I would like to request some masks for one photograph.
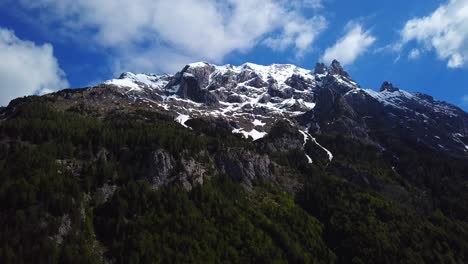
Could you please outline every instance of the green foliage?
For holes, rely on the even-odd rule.
[[[326,242],[339,257],[339,263],[346,263],[351,259],[368,263],[465,263],[467,256],[468,245],[465,238],[468,233],[468,224],[448,219],[439,211],[436,215],[437,221],[433,217],[425,218],[410,212],[398,208],[376,195],[360,192],[345,182],[337,179],[330,175],[316,176],[309,180],[304,190],[298,198],[298,202],[310,213],[326,224],[324,233]]]
[[[394,173],[390,157],[376,155],[375,149],[342,137],[322,137],[317,140],[333,151],[335,158],[331,164],[317,162],[314,166],[308,165],[300,150],[278,155],[272,158],[303,182],[296,196],[284,192],[273,182],[255,180],[249,189],[210,168],[210,179],[187,193],[175,184],[155,190],[147,181],[151,152],[162,147],[178,160],[185,155],[204,163],[210,162],[201,152],[220,153],[229,148],[244,148],[254,151],[255,147],[251,142],[200,120],[192,120],[193,132],[173,122],[173,117],[160,113],[139,111],[128,113],[116,111],[105,118],[87,116],[78,108],[68,112],[57,111],[42,99],[33,97],[25,104],[16,103],[10,118],[0,121],[0,254],[0,263],[103,263],[110,260],[119,263],[399,263],[467,263],[468,227],[466,221],[467,180],[463,174],[467,167],[458,161],[421,155],[421,163],[411,166],[418,159],[414,151],[403,150],[401,173]],[[381,184],[396,184],[411,190],[411,184],[420,183],[430,191],[435,211],[425,214],[387,199],[378,191]],[[117,190],[107,199],[97,198],[104,185],[115,186]],[[354,175],[364,175],[372,183],[363,185],[353,179]],[[279,132],[271,137],[291,132],[286,124],[279,124]]]
[[[224,262],[239,263],[332,262],[334,255],[323,242],[321,224],[295,204],[290,196],[278,191],[273,195],[272,186],[260,196],[250,197],[239,184],[224,176],[216,177],[188,193],[174,186],[153,190],[145,178],[146,157],[155,149],[164,148],[177,158],[182,152],[194,156],[202,150],[221,151],[225,147],[241,147],[249,142],[229,134],[219,136],[189,131],[174,123],[170,117],[154,113],[114,114],[103,120],[80,115],[74,112],[58,112],[42,102],[31,102],[19,108],[15,117],[1,123],[0,134],[5,141],[0,146],[1,185],[0,190],[1,222],[5,228],[0,233],[3,247],[0,252],[2,263],[58,262],[73,263],[91,263],[104,261],[101,255],[118,263]],[[101,204],[89,199],[104,183],[118,185],[118,189],[108,202]],[[70,228],[59,237],[60,229],[67,226],[68,217]],[[256,189],[264,189],[260,184]]]
[[[329,263],[334,258],[321,239],[321,224],[303,211],[285,194],[272,195],[268,192],[262,193],[260,202],[256,197],[247,198],[239,186],[226,177],[222,178],[186,193],[174,188],[165,188],[154,192],[145,181],[130,182],[113,196],[112,200],[96,209],[95,225],[99,237],[106,245],[110,245],[108,258],[116,258],[117,263],[144,262],[177,263],[284,263],[288,262],[301,263]],[[227,194],[222,190],[228,190]]]

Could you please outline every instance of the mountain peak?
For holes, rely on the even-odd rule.
[[[344,70],[339,61],[335,60],[333,60],[330,65],[330,66],[327,67],[324,63],[316,63],[314,70],[314,74],[320,74],[320,75],[328,73],[332,75],[338,75],[349,78],[350,77],[348,73]]]
[[[314,70],[314,74],[325,74],[327,71],[328,70],[325,64],[323,63],[316,63]]]
[[[334,75],[335,74],[340,75],[345,77],[349,77],[349,74],[345,71],[341,65],[337,60],[333,60],[330,66],[329,67],[329,73]]]
[[[381,86],[380,91],[381,92],[386,91],[391,92],[395,92],[401,90],[398,88],[393,86],[393,84],[387,81],[384,81]]]
[[[290,64],[282,64],[260,65],[252,63],[246,63],[239,65],[218,65],[202,62],[188,64],[180,71],[173,75],[140,74],[124,73],[117,79],[106,81],[104,87],[113,89],[132,101],[151,108],[171,112],[179,118],[175,120],[197,119],[224,120],[233,133],[238,133],[258,139],[268,133],[276,121],[282,119],[300,121],[303,127],[316,124],[321,132],[332,132],[347,133],[367,140],[370,136],[366,131],[375,127],[378,121],[389,122],[390,127],[385,127],[396,133],[407,131],[418,131],[413,135],[430,145],[443,151],[466,155],[468,147],[462,140],[466,134],[467,114],[455,107],[422,94],[413,94],[397,88],[387,81],[382,84],[380,92],[369,89],[363,89],[351,78],[338,61],[334,60],[329,67],[322,63],[317,63],[313,71]],[[438,138],[444,138],[444,134],[448,135],[443,142],[433,141]],[[338,118],[342,118],[342,122],[335,122]]]
[[[187,66],[192,67],[203,67],[211,65],[211,64],[205,61],[198,61],[200,62],[196,62],[188,64],[187,65]]]

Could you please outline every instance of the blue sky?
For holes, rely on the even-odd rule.
[[[344,0],[182,0],[176,1],[154,0],[0,0],[0,105],[5,105],[14,97],[37,93],[42,93],[68,87],[84,87],[118,76],[122,71],[145,72],[175,72],[188,63],[201,60],[219,64],[241,64],[248,61],[260,64],[291,63],[307,68],[313,68],[316,62],[337,58],[356,81],[366,88],[378,89],[383,81],[387,80],[405,90],[430,94],[437,99],[447,101],[468,110],[468,0],[396,0],[392,1]]]

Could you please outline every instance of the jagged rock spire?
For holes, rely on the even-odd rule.
[[[316,63],[316,65],[314,69],[314,74],[325,74],[328,69],[327,68],[325,64],[323,63]]]
[[[331,74],[335,74],[340,75],[345,77],[349,77],[349,74],[343,69],[341,65],[337,60],[333,60],[330,66],[329,67],[329,73]]]
[[[380,92],[385,91],[393,92],[401,90],[398,88],[393,86],[393,84],[387,81],[384,81],[381,86],[380,91]]]

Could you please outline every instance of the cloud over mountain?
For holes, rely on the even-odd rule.
[[[0,105],[6,105],[11,100],[17,97],[26,95],[46,93],[69,86],[64,74],[53,54],[53,47],[49,44],[38,45],[30,41],[19,39],[12,30],[5,29],[0,27],[0,80],[2,80],[0,84]]]
[[[401,32],[401,36],[404,43],[415,41],[427,50],[435,50],[438,57],[442,60],[446,60],[448,68],[459,68],[465,66],[468,62],[468,0],[450,0],[448,3],[440,6],[432,13],[427,16],[412,19],[407,21]]]
[[[329,63],[335,59],[339,60],[343,65],[351,64],[361,55],[376,41],[376,38],[372,35],[370,31],[365,31],[360,24],[351,23],[347,25],[347,31],[344,36],[337,41],[333,46],[326,49],[322,59],[324,62]]]
[[[180,59],[186,62],[202,59],[220,63],[225,56],[233,52],[245,52],[263,43],[275,49],[292,49],[294,53],[300,56],[306,53],[314,43],[316,38],[326,27],[326,19],[320,15],[305,16],[301,10],[306,9],[315,9],[321,6],[321,1],[293,1],[294,5],[282,0],[230,0],[226,1],[204,0],[182,0],[178,1],[162,0],[157,1],[145,0],[126,1],[122,0],[105,0],[101,1],[81,0],[21,0],[23,7],[39,10],[46,22],[56,23],[70,32],[77,34],[87,33],[94,42],[115,52],[117,65],[130,65],[133,70],[159,69],[165,71],[172,71],[181,67]],[[158,60],[148,61],[139,54],[158,53],[161,58],[177,58],[174,63]]]

